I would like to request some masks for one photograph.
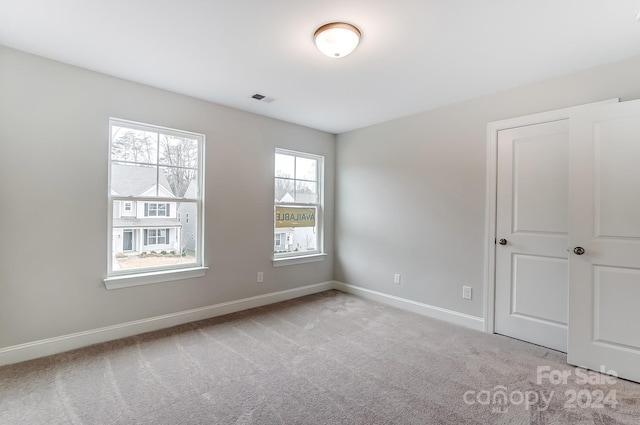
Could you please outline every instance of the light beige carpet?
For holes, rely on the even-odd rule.
[[[640,385],[622,380],[600,385],[580,382],[581,372],[566,364],[564,354],[509,338],[472,331],[334,291],[330,291],[287,302],[85,348],[50,357],[0,368],[0,423],[13,425],[58,424],[472,424],[640,424]],[[567,383],[554,385],[548,378],[560,376],[562,370],[568,374]]]

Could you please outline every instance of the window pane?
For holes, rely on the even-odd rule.
[[[293,156],[276,153],[275,156],[275,177],[283,177],[294,178],[295,164],[295,157]]]
[[[303,255],[308,252],[317,250],[317,227],[297,227],[293,228],[282,228],[276,229],[278,233],[275,233],[274,238],[274,253],[278,254],[295,253],[299,253]]]
[[[183,264],[196,263],[197,254],[197,202],[177,202],[175,203],[147,203],[151,210],[158,211],[158,216],[148,217],[134,217],[122,216],[114,212],[112,241],[113,255],[112,262],[113,270],[140,269]],[[163,216],[168,204],[170,216]],[[179,212],[182,220],[178,219],[175,211]],[[114,211],[120,209],[118,204]],[[185,221],[187,215],[191,218]],[[115,204],[123,201],[114,201]]]
[[[127,275],[129,268],[134,273],[177,268],[184,264],[191,265],[196,264],[201,265],[202,255],[197,250],[202,229],[198,214],[202,207],[202,194],[199,188],[198,179],[202,178],[201,153],[204,138],[199,135],[147,125],[110,119],[109,161],[110,165],[110,208],[112,212],[111,233],[111,258],[108,275]]]
[[[157,133],[116,126],[112,126],[111,141],[111,159],[115,160],[142,163],[157,164]]]
[[[317,188],[317,183],[308,182],[304,181],[296,181],[296,187],[295,202],[306,203],[318,203]]]
[[[291,253],[298,253],[303,254],[309,251],[313,251],[317,250],[318,242],[317,233],[317,207],[300,207],[276,206],[274,220],[275,224],[274,237],[274,253],[280,254]]]
[[[275,202],[294,202],[295,188],[294,181],[287,179],[275,178]]]
[[[159,163],[165,165],[180,167],[184,167],[196,169],[198,168],[198,141],[194,139],[163,134],[161,134],[160,136],[159,151]]]
[[[157,177],[157,167],[119,163],[114,161],[111,165],[111,194],[115,196],[149,196],[153,197],[157,196],[157,187],[156,183]]]
[[[317,181],[317,162],[315,159],[311,159],[302,157],[296,157],[296,174],[295,178],[297,179]]]
[[[197,171],[192,169],[168,167],[160,167],[160,180],[161,192],[163,192],[165,197],[184,197],[192,199],[197,199],[198,195],[197,178]]]
[[[293,252],[300,251],[315,251],[317,248],[317,231],[316,227],[296,227],[293,236]]]

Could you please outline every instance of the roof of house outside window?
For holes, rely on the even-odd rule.
[[[112,193],[122,196],[141,196],[151,189],[155,187],[157,171],[155,167],[143,166],[135,166],[112,163],[111,168],[111,185]],[[173,193],[167,179],[163,173],[159,173],[159,186],[164,189],[169,194]],[[173,195],[166,196],[163,192],[164,197],[172,197]]]

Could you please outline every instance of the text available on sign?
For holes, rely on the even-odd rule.
[[[304,208],[288,207],[276,206],[275,213],[275,218],[276,228],[293,227],[315,227],[316,223],[316,208]]]

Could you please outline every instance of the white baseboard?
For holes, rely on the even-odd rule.
[[[383,293],[336,281],[330,281],[242,299],[150,318],[120,324],[2,348],[0,348],[0,366],[38,358],[108,341],[162,329],[191,322],[215,317],[300,297],[333,289],[348,293],[406,310],[473,329],[483,331],[484,319]]]
[[[285,290],[213,305],[145,319],[120,324],[17,345],[0,349],[0,366],[33,359],[63,352],[91,345],[147,332],[154,331],[199,320],[210,318],[279,302],[329,290],[334,287],[333,282],[324,282],[316,284]]]
[[[433,318],[456,324],[468,328],[481,331],[484,331],[484,319],[479,317],[469,315],[438,307],[391,295],[368,289],[336,281],[334,281],[333,288],[338,290],[402,309]]]

